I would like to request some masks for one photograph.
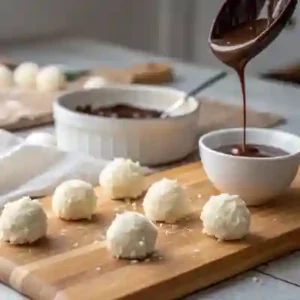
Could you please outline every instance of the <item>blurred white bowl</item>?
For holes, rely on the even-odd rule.
[[[254,128],[247,128],[247,143],[254,144],[272,146],[286,151],[289,155],[279,157],[265,158],[242,157],[234,156],[218,152],[214,150],[221,146],[226,145],[240,144],[242,137],[242,127],[235,129],[227,129],[211,132],[201,137],[199,141],[200,153],[204,169],[209,179],[221,192],[238,195],[245,201],[248,206],[254,206],[263,204],[271,200],[285,191],[290,185],[296,175],[300,161],[300,138],[294,135],[277,130]]]
[[[168,88],[139,85],[108,85],[99,89],[85,90],[66,93],[59,97],[54,106],[54,115],[58,147],[64,150],[85,153],[97,158],[110,160],[116,157],[126,157],[145,165],[154,165],[166,163],[183,158],[193,151],[197,145],[199,108],[199,103],[194,98],[190,98],[173,116],[165,119],[121,119],[93,116],[76,112],[74,108],[78,105],[90,104],[94,106],[104,106],[125,103],[140,107],[162,110],[168,107],[180,98],[184,96],[184,92]]]

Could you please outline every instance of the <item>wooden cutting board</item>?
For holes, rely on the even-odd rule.
[[[106,229],[117,211],[135,209],[132,205],[106,199],[102,194],[100,188],[96,189],[100,199],[98,212],[92,222],[65,222],[57,219],[52,215],[50,207],[50,197],[42,200],[45,209],[49,217],[49,226],[48,237],[42,240],[35,245],[18,247],[1,243],[0,252],[0,277],[1,281],[33,299],[77,300],[124,299],[167,300],[182,296],[215,283],[296,249],[300,248],[300,174],[296,179],[291,188],[286,194],[265,207],[252,209],[251,233],[243,240],[238,242],[219,242],[202,234],[202,226],[199,218],[200,210],[210,196],[218,193],[208,181],[199,162],[148,176],[148,184],[162,177],[178,178],[181,183],[186,185],[193,203],[194,211],[190,219],[176,225],[160,225],[157,247],[159,256],[151,261],[143,262],[116,260],[110,256],[105,247],[104,237]],[[141,212],[140,201],[138,201],[137,210]]]

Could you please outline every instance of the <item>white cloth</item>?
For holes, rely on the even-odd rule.
[[[57,185],[68,179],[80,179],[89,182],[93,185],[97,185],[100,172],[108,161],[98,160],[93,158],[72,153],[63,152],[55,148],[36,146],[26,144],[23,139],[3,130],[0,130],[0,207],[8,201],[14,200],[26,195],[33,197],[38,197],[52,194]],[[150,171],[145,168],[145,172]]]

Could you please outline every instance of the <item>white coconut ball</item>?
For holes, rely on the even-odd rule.
[[[84,83],[83,88],[86,89],[94,89],[103,87],[107,82],[103,77],[97,76],[92,76]]]
[[[204,206],[200,218],[203,223],[203,232],[208,235],[213,236],[219,240],[235,240],[243,238],[249,232],[250,222],[251,215],[244,201],[240,197],[236,195],[221,194],[217,196],[212,196]]]
[[[13,75],[15,84],[18,88],[30,90],[31,89],[35,89],[36,85],[36,78],[39,71],[39,69],[38,65],[32,62],[25,62],[21,64],[15,69],[15,70]]]
[[[106,239],[107,247],[113,256],[117,258],[138,259],[142,259],[153,253],[155,249],[155,245],[157,236],[157,229],[154,224],[141,214],[136,212],[125,212],[121,214],[118,214],[111,224],[107,231]]]
[[[56,138],[52,134],[45,132],[34,132],[36,133],[32,133],[26,137],[25,142],[26,144],[42,146],[47,147],[56,147]]]
[[[5,89],[10,88],[13,84],[13,74],[12,72],[7,66],[0,64],[0,89]]]
[[[61,219],[70,220],[91,219],[96,210],[97,204],[97,197],[93,189],[92,185],[84,181],[75,179],[66,181],[61,184],[56,188],[52,198],[52,209],[55,215]]]
[[[129,159],[119,158],[115,158],[112,162],[108,163],[102,171],[99,178],[99,182],[105,193],[112,199],[136,198],[143,194],[144,188],[144,176],[141,168],[139,162],[134,162]]]
[[[191,212],[191,208],[190,201],[187,194],[185,189],[175,180],[173,180],[166,178],[164,178],[151,185],[146,194],[144,198],[143,205],[144,210],[146,217],[153,221],[157,221],[169,223],[174,223],[180,219],[184,218]]]
[[[19,244],[32,243],[36,241],[46,235],[47,229],[47,217],[40,204],[38,200],[32,200],[28,197],[24,197],[20,199],[13,202],[10,202],[4,205],[4,208],[0,218],[0,240],[8,242],[12,244]]]
[[[41,68],[37,75],[36,80],[36,85],[37,89],[41,92],[55,92],[60,90],[65,85],[65,81],[66,81],[64,73],[61,71],[59,67],[50,65],[45,67]]]

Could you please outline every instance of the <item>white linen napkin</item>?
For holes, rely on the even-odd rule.
[[[35,146],[24,143],[24,140],[4,130],[0,130],[0,207],[8,201],[14,200],[26,195],[33,197],[43,196],[52,194],[57,185],[68,179],[81,179],[91,183],[93,185],[97,185],[100,172],[108,161],[99,160],[73,153],[69,153],[61,151],[55,148],[51,148],[39,146]]]
[[[66,180],[73,179],[80,179],[91,183],[93,186],[98,185],[99,175],[102,170],[108,161],[104,160],[95,159],[91,157],[80,155],[76,153],[65,152],[53,147],[46,147],[31,145],[24,142],[24,140],[6,131],[0,129],[0,208],[8,201],[15,200],[23,196],[38,197],[51,195],[59,184]],[[146,175],[154,171],[146,167],[142,169]]]

